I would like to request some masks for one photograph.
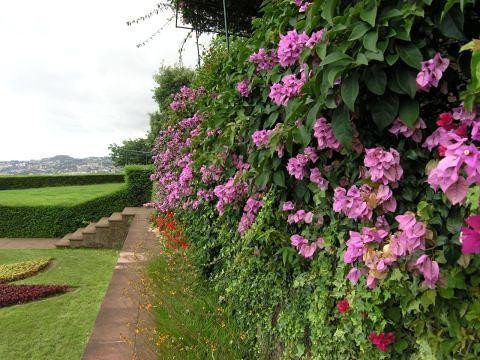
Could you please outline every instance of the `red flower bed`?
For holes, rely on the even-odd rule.
[[[174,216],[172,212],[168,212],[165,214],[159,215],[153,218],[154,223],[155,222],[160,234],[165,240],[165,246],[170,249],[177,251],[181,248],[185,250],[188,248],[188,244],[185,239],[184,235],[182,231],[177,225]]]
[[[63,294],[69,290],[69,286],[63,285],[18,285],[0,284],[0,308],[16,304],[23,303],[47,297],[58,294]]]

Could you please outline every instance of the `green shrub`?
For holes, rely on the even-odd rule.
[[[148,166],[132,166],[126,169],[126,185],[119,191],[71,206],[18,206],[12,207],[0,205],[0,237],[60,237],[79,228],[93,221],[97,221],[102,217],[108,216],[115,212],[119,212],[129,206],[141,206],[151,199],[152,185],[149,178],[151,170]]]
[[[119,183],[124,182],[124,174],[86,174],[84,175],[44,175],[22,176],[0,176],[0,190],[21,189],[31,188],[50,187],[74,185],[84,185],[110,183]]]
[[[153,166],[149,165],[131,165],[125,167],[125,171],[127,191],[129,198],[130,203],[134,205],[131,206],[141,206],[146,203],[150,201],[152,196],[152,181],[150,180],[150,176],[153,171]]]
[[[472,121],[479,127],[478,95],[480,91],[478,42],[466,43],[479,36],[479,1],[314,0],[304,13],[290,0],[266,0],[262,19],[256,19],[253,37],[233,43],[229,54],[223,55],[218,47],[207,53],[194,85],[206,87],[207,96],[183,104],[165,122],[168,126],[158,139],[156,149],[159,160],[154,178],[178,190],[178,199],[167,192],[158,195],[157,209],[175,212],[182,220],[184,233],[189,237],[191,256],[213,282],[251,340],[252,358],[281,359],[474,359],[480,358],[479,254],[480,249],[466,250],[464,234],[479,233],[466,229],[464,220],[479,212],[479,178],[464,181],[469,172],[457,158],[475,154],[474,166],[479,166],[479,137],[473,132]],[[368,153],[377,155],[393,147],[401,168],[388,167],[386,158],[378,162],[391,170],[392,178],[380,182]],[[393,251],[403,233],[401,222],[413,217],[420,230],[422,243]],[[452,156],[455,146],[443,143],[433,152],[428,143],[443,129],[452,139],[463,134],[463,152]],[[270,58],[275,49],[282,63],[260,69],[248,58],[263,48]],[[389,209],[381,205],[374,192],[390,183],[395,205]],[[385,353],[376,341],[377,333],[394,333],[395,340]],[[286,200],[295,202],[295,210],[303,210],[304,222],[295,220],[294,212],[279,211]],[[385,238],[372,241],[363,234],[381,229],[388,223]],[[438,180],[432,174],[457,182],[434,191]],[[190,172],[186,178],[177,160],[189,159]],[[243,221],[253,225],[241,237],[236,230]],[[316,38],[322,29],[322,40],[304,47],[305,37]],[[351,307],[344,313],[335,305],[347,299]],[[328,183],[313,178],[311,170],[318,170]],[[255,221],[254,202],[245,200],[263,201]],[[360,216],[353,214],[359,205],[371,213]],[[356,245],[361,250],[353,260],[350,256]],[[356,234],[363,231],[361,245],[355,241]],[[443,166],[453,171],[448,177],[441,172]],[[183,124],[193,124],[195,137]],[[435,76],[429,73],[432,63],[437,67]],[[183,150],[172,154],[173,143]],[[444,165],[453,159],[460,166]],[[301,49],[293,56],[288,54],[294,48]],[[315,253],[299,252],[310,247]],[[346,199],[341,195],[351,189]],[[197,211],[183,211],[191,206]],[[363,276],[356,283],[355,274]]]

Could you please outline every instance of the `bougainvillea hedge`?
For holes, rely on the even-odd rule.
[[[53,258],[41,258],[34,260],[28,261],[10,264],[0,264],[0,283],[5,283],[14,281],[26,278],[31,276],[42,270],[48,266],[52,259]]]
[[[480,11],[476,1],[410,1],[268,0],[263,3],[263,17],[254,21],[253,37],[235,41],[228,55],[220,42],[215,42],[196,78],[196,86],[175,93],[154,149],[156,170],[152,178],[158,182],[155,206],[161,212],[174,211],[189,241],[189,252],[211,280],[251,341],[251,358],[362,359],[472,359],[480,357],[480,218],[479,213],[480,183],[479,131],[480,57]]]
[[[59,294],[65,293],[69,290],[69,286],[59,285],[20,285],[0,284],[0,308],[12,305],[29,302],[31,301],[40,299]]]

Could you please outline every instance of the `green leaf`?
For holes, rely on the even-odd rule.
[[[446,13],[444,17],[437,26],[440,31],[444,36],[457,40],[462,41],[466,41],[466,38],[463,33],[464,20],[464,16],[459,7],[454,7],[447,13]]]
[[[323,6],[323,10],[321,14],[322,17],[330,23],[332,23],[333,16],[334,16],[337,4],[339,0],[326,0]]]
[[[416,82],[416,73],[405,67],[401,66],[402,67],[397,67],[395,74],[396,80],[397,85],[404,93],[408,95],[413,99],[417,91]]]
[[[400,103],[399,114],[400,119],[411,128],[413,128],[419,116],[419,104],[416,100],[407,98],[402,98]]]
[[[375,24],[375,22],[377,14],[377,8],[376,1],[374,0],[370,0],[362,10],[360,13],[360,18],[368,23],[373,27]]]
[[[292,99],[288,102],[286,110],[286,116],[285,121],[287,121],[295,117],[299,109],[302,104],[302,102],[300,98],[296,98]]]
[[[347,78],[342,82],[341,89],[341,95],[343,100],[350,110],[355,111],[355,101],[359,92],[358,75],[355,71]]]
[[[397,44],[396,48],[399,55],[403,62],[412,67],[419,70],[421,69],[421,63],[423,59],[422,55],[418,47],[411,43],[403,45]]]
[[[364,80],[368,90],[377,95],[383,95],[385,92],[387,81],[387,76],[385,72],[377,66],[374,66],[367,68],[364,74]]]
[[[307,115],[306,122],[306,127],[309,129],[311,129],[317,118],[317,115],[320,108],[322,104],[320,103],[322,102],[317,101],[315,105],[310,109]]]
[[[353,29],[348,40],[351,41],[356,40],[360,38],[365,34],[366,34],[369,29],[370,29],[369,25],[364,22],[359,22]]]
[[[272,173],[268,170],[263,172],[255,179],[255,183],[259,186],[261,187],[266,185],[270,178],[271,174]]]
[[[356,63],[358,65],[368,65],[368,60],[364,54],[360,52],[359,52],[357,56]]]
[[[375,123],[380,130],[384,129],[390,125],[398,114],[399,102],[398,96],[391,94],[389,94],[384,96],[377,99],[372,106],[371,111],[372,118]]]
[[[390,54],[386,55],[385,59],[388,65],[391,66],[396,63],[399,57],[398,53],[393,53],[395,54]]]
[[[353,59],[349,56],[341,52],[336,51],[338,52],[334,52],[327,55],[320,65],[323,66],[339,61],[339,60],[348,59],[352,60]]]
[[[364,48],[373,52],[375,52],[377,51],[377,47],[378,35],[377,31],[369,31],[363,38],[363,44]]]
[[[435,306],[436,292],[434,289],[428,289],[430,290],[426,290],[422,295],[420,301],[423,306],[424,310],[426,311],[429,306],[431,305]]]
[[[350,120],[350,115],[348,110],[345,105],[341,104],[333,113],[332,118],[332,131],[337,140],[348,150],[352,150],[353,131]]]
[[[279,170],[275,172],[273,176],[273,180],[275,184],[281,187],[285,187],[285,175],[283,170]]]

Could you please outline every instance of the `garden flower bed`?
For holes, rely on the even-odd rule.
[[[52,258],[42,258],[34,260],[28,261],[11,264],[0,264],[0,284],[14,281],[29,277],[34,275],[38,272],[47,267],[51,263]]]
[[[69,290],[69,286],[61,285],[20,285],[0,284],[0,308],[8,306],[32,301],[67,292]]]

